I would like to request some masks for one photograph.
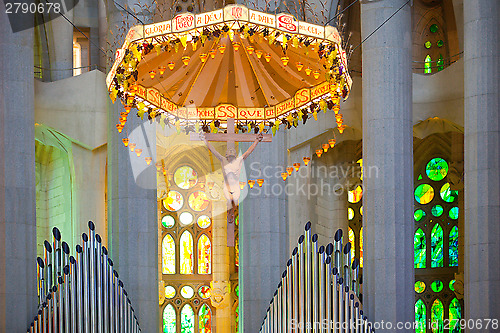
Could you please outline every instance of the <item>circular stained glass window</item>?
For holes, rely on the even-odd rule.
[[[443,45],[444,47],[444,43],[443,40],[438,40],[437,42],[437,46],[441,48]]]
[[[439,29],[437,24],[432,24],[430,27],[430,32],[434,33],[438,32]]]
[[[422,281],[417,281],[415,284],[415,292],[419,293],[419,294],[425,291],[426,286],[424,282]]]
[[[454,279],[450,281],[449,284],[449,288],[451,291],[455,291],[455,289],[454,285],[456,281],[455,279]]]
[[[439,292],[442,291],[443,287],[443,285],[442,281],[438,280],[434,280],[431,285],[431,289],[435,292]]]
[[[424,210],[420,209],[419,209],[414,212],[414,217],[415,221],[419,222],[422,218],[426,216],[426,214]]]
[[[442,215],[444,210],[442,206],[440,205],[436,205],[432,207],[431,212],[433,216],[438,217]]]
[[[455,201],[458,196],[458,191],[454,190],[451,190],[450,185],[449,183],[445,183],[441,188],[440,193],[441,198],[446,202],[450,203]]]
[[[176,291],[174,287],[172,286],[166,286],[165,289],[165,296],[167,299],[171,299],[176,296]]]
[[[421,204],[426,204],[430,202],[431,202],[434,197],[434,191],[433,187],[428,184],[421,184],[416,188],[414,193],[416,201]]]
[[[363,215],[363,206],[361,206],[360,209],[360,215]]]
[[[193,187],[197,184],[198,178],[196,171],[192,168],[188,166],[184,166],[177,169],[174,174],[174,181],[177,186],[182,189],[189,189]]]
[[[165,228],[171,228],[175,223],[175,219],[170,215],[166,215],[164,216],[163,217],[161,222],[162,224]]]
[[[348,210],[348,219],[351,220],[354,218],[354,214],[355,214],[353,209],[349,207]]]
[[[426,49],[427,47],[427,49],[431,48],[432,44],[430,41],[426,41],[424,45]]]
[[[190,286],[183,286],[180,291],[180,293],[183,298],[190,299],[194,296],[194,291],[192,287]]]
[[[202,211],[206,209],[209,205],[210,202],[205,192],[201,191],[194,191],[189,197],[188,202],[190,207],[195,211]]]
[[[210,297],[211,295],[210,287],[205,285],[203,286],[201,286],[198,291],[199,295],[201,298],[206,299]]]
[[[211,222],[211,220],[209,216],[205,215],[198,216],[197,223],[199,227],[204,229],[210,226]]]
[[[428,163],[426,167],[426,173],[429,178],[430,179],[434,181],[439,181],[445,178],[448,173],[448,164],[444,159],[440,158],[432,158]]]
[[[171,190],[173,191],[170,191],[165,199],[163,199],[163,204],[166,209],[170,211],[177,211],[182,208],[184,201],[183,197],[179,192],[175,191]]]
[[[451,208],[449,212],[449,216],[450,218],[455,220],[458,219],[459,215],[459,209],[458,207],[455,207]]]
[[[188,225],[192,223],[194,218],[192,214],[188,212],[182,212],[179,217],[179,220],[182,225]]]
[[[356,203],[360,201],[362,197],[362,188],[359,184],[354,190],[350,191],[348,191],[348,201],[351,203]]]

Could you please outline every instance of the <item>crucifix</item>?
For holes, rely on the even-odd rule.
[[[201,140],[205,143],[207,147],[222,164],[222,170],[224,178],[224,185],[223,187],[224,195],[227,201],[227,246],[234,246],[234,232],[235,210],[239,200],[240,192],[239,178],[243,162],[253,151],[259,142],[272,142],[272,135],[268,134],[239,134],[235,133],[235,120],[231,118],[227,118],[227,133],[211,133],[207,134],[201,133],[191,133],[190,140],[194,141]],[[254,142],[242,156],[236,156],[235,142]],[[208,141],[227,142],[226,154],[223,157]]]

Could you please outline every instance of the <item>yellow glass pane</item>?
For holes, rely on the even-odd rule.
[[[205,192],[201,191],[194,191],[189,197],[188,202],[190,207],[195,211],[202,211],[206,209],[209,205],[210,202]]]
[[[361,227],[360,232],[360,267],[363,268],[363,227]]]
[[[162,245],[162,274],[175,274],[175,243],[171,235],[167,235],[163,238]]]
[[[211,243],[208,237],[204,234],[198,239],[198,274],[211,274]]]
[[[355,214],[353,209],[350,206],[348,209],[348,220],[352,220],[354,218],[354,214]]]
[[[348,191],[348,201],[351,203],[356,203],[360,201],[362,197],[362,188],[359,184],[354,190],[350,191]]]
[[[183,196],[178,192],[173,190],[168,193],[167,197],[163,200],[163,204],[166,209],[170,211],[177,211],[182,208],[184,201]]]
[[[189,189],[193,187],[197,184],[198,179],[196,171],[192,168],[188,166],[184,166],[177,169],[174,174],[174,181],[177,186],[182,189]]]
[[[192,234],[187,231],[183,231],[185,232],[181,235],[180,242],[180,274],[193,274],[193,239]]]
[[[355,235],[352,229],[350,228],[349,228],[348,232],[349,240],[350,244],[351,242],[351,263],[354,259],[355,255]]]
[[[174,287],[172,286],[168,286],[166,287],[165,288],[165,296],[167,299],[171,299],[176,296],[176,291]]]
[[[198,216],[197,223],[199,227],[204,229],[210,226],[211,222],[211,220],[209,216],[205,215]]]

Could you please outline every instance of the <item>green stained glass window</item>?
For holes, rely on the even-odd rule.
[[[437,46],[441,48],[443,45],[444,47],[444,43],[443,40],[438,40],[437,42]]]
[[[423,217],[425,217],[426,214],[424,210],[420,209],[419,209],[414,212],[414,217],[415,221],[419,222]]]
[[[437,24],[432,24],[430,27],[430,32],[434,33],[438,32],[439,28]]]
[[[426,168],[426,173],[429,178],[430,179],[434,181],[439,181],[445,178],[447,174],[449,169],[448,164],[444,159],[440,158],[433,158],[427,163]]]
[[[440,205],[436,205],[432,207],[431,212],[433,216],[438,217],[442,215],[444,210],[442,206]]]
[[[185,304],[181,311],[181,333],[195,333],[194,326],[195,319],[195,315],[192,307],[188,304]]]
[[[442,291],[443,287],[443,282],[439,280],[436,280],[431,283],[431,287],[432,291],[437,292],[438,292]]]
[[[424,66],[424,72],[425,74],[429,74],[432,73],[432,60],[430,55],[427,55],[425,59]]]
[[[415,304],[415,321],[416,325],[415,332],[418,333],[425,333],[426,331],[426,308],[424,303],[420,298]]]
[[[353,209],[350,206],[348,209],[348,219],[351,220],[354,218],[354,214],[355,214]]]
[[[451,302],[449,306],[449,324],[450,329],[449,332],[454,333],[460,333],[461,331],[460,323],[462,312],[460,303],[457,298],[454,298]]]
[[[421,204],[426,204],[430,202],[434,197],[434,190],[432,186],[428,184],[421,184],[416,188],[414,193],[416,201]]]
[[[441,198],[446,202],[450,203],[455,201],[457,199],[458,195],[458,191],[454,190],[451,190],[450,185],[449,183],[445,183],[441,188],[440,193]]]
[[[418,177],[418,180],[422,180],[423,178],[421,173]]]
[[[425,235],[422,229],[419,228],[415,233],[414,238],[414,267],[417,268],[426,268],[426,240]]]
[[[169,304],[164,308],[163,315],[163,333],[176,333],[176,313],[174,307],[170,304]]]
[[[433,44],[429,41],[426,41],[424,45],[426,47],[424,48],[430,49],[432,45]]]
[[[444,60],[442,55],[440,55],[437,61],[437,69],[438,71],[442,71],[444,68]]]
[[[433,303],[431,309],[431,324],[432,332],[435,333],[440,333],[444,332],[444,310],[442,302],[438,299],[436,299]]]
[[[431,268],[438,267],[443,267],[443,230],[441,226],[437,223],[432,229],[431,236]]]
[[[424,291],[425,291],[426,286],[424,282],[422,281],[419,281],[415,282],[415,292],[420,294],[421,293]]]
[[[459,209],[458,207],[455,207],[451,208],[449,212],[449,216],[450,218],[455,220],[458,219],[459,215]]]
[[[454,284],[456,280],[454,279],[450,281],[449,284],[449,288],[451,291],[455,291],[455,289]]]
[[[455,226],[451,229],[449,236],[449,266],[458,266],[458,228],[459,227]]]
[[[210,307],[206,304],[204,304],[200,307],[198,315],[199,321],[199,333],[211,333],[212,331],[211,326],[211,322],[212,316]]]
[[[235,293],[238,298],[239,296],[239,286],[238,284],[235,288]]]

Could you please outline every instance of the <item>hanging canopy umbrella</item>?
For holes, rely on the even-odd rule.
[[[234,118],[238,128],[247,131],[262,132],[271,128],[274,132],[282,124],[289,128],[305,121],[320,110],[334,109],[338,113],[340,99],[348,96],[352,82],[348,73],[346,55],[341,46],[341,37],[335,27],[316,25],[296,20],[292,15],[282,13],[276,15],[252,10],[240,5],[229,5],[222,9],[200,14],[182,13],[168,21],[146,25],[139,25],[130,29],[123,45],[116,53],[116,59],[106,81],[113,102],[119,97],[128,112],[122,113],[117,128],[121,131],[131,108],[137,108],[139,117],[146,115],[163,123],[172,124],[194,131],[214,132],[225,127],[228,118]]]

